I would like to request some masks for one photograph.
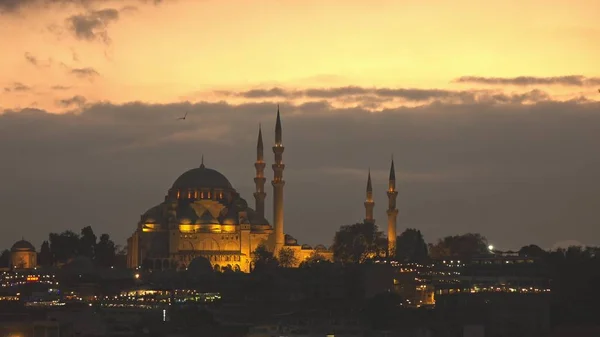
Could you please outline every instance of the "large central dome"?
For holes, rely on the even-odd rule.
[[[172,187],[174,189],[198,189],[202,188],[219,189],[233,189],[232,185],[224,175],[215,170],[206,168],[203,163],[200,167],[189,170],[177,178]]]

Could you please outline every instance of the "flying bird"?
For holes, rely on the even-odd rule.
[[[188,114],[187,111],[183,117],[180,117],[176,119],[178,120],[185,120]]]

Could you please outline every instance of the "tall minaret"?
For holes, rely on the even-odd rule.
[[[256,191],[254,192],[255,204],[255,209],[258,215],[263,218],[265,217],[264,211],[266,194],[264,188],[266,180],[264,176],[264,170],[266,165],[264,161],[262,133],[260,125],[259,124],[259,129],[257,145],[257,157],[256,161],[254,165],[256,169],[256,175],[254,180],[256,187]]]
[[[388,217],[388,228],[387,232],[388,238],[388,250],[389,256],[393,258],[395,256],[396,244],[396,226],[398,211],[396,207],[396,198],[398,194],[396,190],[395,170],[394,165],[393,156],[392,158],[390,171],[389,178],[388,189],[387,193],[389,202],[388,207],[387,213]]]
[[[366,214],[366,216],[364,220],[365,223],[374,223],[375,221],[373,215],[374,206],[373,195],[372,185],[371,180],[370,170],[369,168],[368,177],[368,178],[366,190],[366,200],[364,203]]]
[[[283,171],[285,167],[282,160],[282,155],[284,151],[284,147],[282,144],[282,131],[279,107],[278,105],[277,111],[277,115],[275,131],[275,143],[273,147],[273,151],[275,156],[275,162],[272,166],[274,173],[272,182],[273,188],[273,215],[274,237],[274,253],[276,256],[284,245],[284,201],[283,190],[285,183],[283,179]]]

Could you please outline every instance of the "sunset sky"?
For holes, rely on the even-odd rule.
[[[600,145],[600,0],[543,1],[413,0],[330,1],[220,0],[0,0],[0,123],[0,248],[7,248],[23,236],[38,247],[50,232],[92,225],[97,233],[109,232],[119,245],[134,231],[139,215],[159,202],[178,175],[198,165],[204,153],[207,165],[224,173],[252,206],[254,152],[258,123],[262,123],[266,146],[271,145],[276,104],[281,104],[286,164],[285,230],[306,244],[330,243],[338,226],[361,221],[367,169],[373,170],[377,224],[385,225],[385,182],[391,154],[395,157],[399,189],[399,232],[408,227],[421,229],[428,243],[446,235],[478,231],[499,249],[515,249],[533,242],[547,249],[567,240],[593,245],[600,244],[600,160],[597,152]],[[190,116],[185,122],[175,120],[187,111]]]

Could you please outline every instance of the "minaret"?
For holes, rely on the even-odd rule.
[[[370,170],[369,168],[368,174],[368,178],[366,190],[366,200],[364,203],[365,208],[366,216],[364,220],[365,223],[374,223],[375,221],[373,217],[374,204],[373,197],[373,193],[371,179]]]
[[[264,176],[264,170],[266,165],[264,161],[263,151],[263,147],[262,132],[259,124],[259,129],[257,145],[257,157],[256,161],[254,165],[256,169],[256,175],[254,180],[256,187],[256,191],[254,192],[255,204],[255,209],[257,213],[260,217],[264,218],[264,211],[266,194],[264,190],[264,186],[267,179]]]
[[[274,237],[274,254],[276,256],[284,245],[284,207],[283,209],[284,202],[283,189],[285,182],[283,179],[283,171],[285,167],[282,160],[282,155],[284,151],[284,147],[282,144],[282,131],[279,108],[279,105],[277,111],[277,115],[275,131],[275,143],[273,147],[273,151],[275,156],[275,162],[272,166],[274,173],[272,182],[273,188],[273,215]]]
[[[396,190],[395,170],[394,165],[393,156],[392,158],[390,171],[389,178],[388,189],[387,193],[389,202],[388,207],[387,213],[388,217],[388,228],[387,232],[388,238],[388,250],[389,256],[393,258],[395,256],[396,244],[396,225],[398,210],[396,207],[396,198],[398,194]]]

